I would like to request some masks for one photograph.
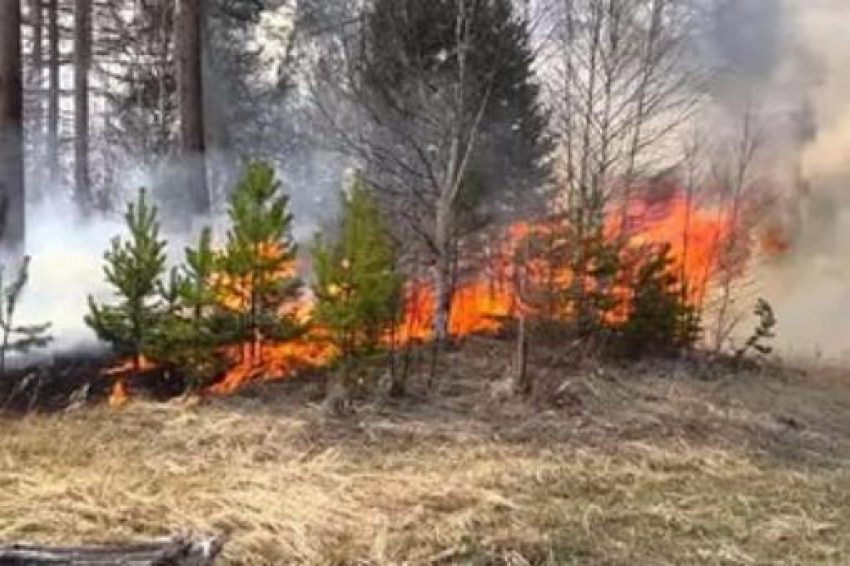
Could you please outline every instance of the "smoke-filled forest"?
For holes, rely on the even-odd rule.
[[[850,361],[847,354],[850,211],[850,6],[834,0],[0,0],[0,532],[0,565],[412,564],[847,564],[850,560]]]

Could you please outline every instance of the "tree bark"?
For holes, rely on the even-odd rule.
[[[520,313],[518,317],[517,339],[513,367],[513,385],[515,392],[521,395],[528,395],[532,393],[532,384],[529,378],[528,365],[527,319],[525,313]]]
[[[59,129],[59,102],[61,86],[60,81],[60,68],[58,6],[58,0],[48,0],[48,79],[49,77],[47,140],[47,169],[51,181],[55,181],[58,177],[59,165],[58,147]]]
[[[522,395],[528,395],[532,393],[533,386],[528,369],[528,355],[529,345],[527,323],[527,312],[524,304],[527,299],[527,274],[525,270],[530,259],[530,242],[527,236],[524,240],[518,264],[514,266],[515,277],[514,284],[515,294],[517,299],[515,309],[518,321],[516,348],[513,366],[513,383],[515,392]]]
[[[224,545],[221,539],[208,539],[188,540],[181,538],[176,538],[147,544],[134,544],[110,547],[62,547],[52,548],[44,546],[26,545],[0,546],[0,564],[19,565],[60,564],[70,566],[77,566],[101,564],[149,566],[160,565],[187,566],[212,566]]]
[[[206,179],[205,148],[202,72],[202,60],[203,0],[178,0],[176,16],[176,36],[178,99],[180,122],[180,148],[179,161],[176,165],[185,182],[187,213],[201,215],[209,213],[211,206]]]
[[[28,81],[33,93],[33,112],[32,129],[35,143],[39,144],[43,142],[44,107],[43,102],[43,71],[44,67],[43,46],[43,10],[42,0],[30,0],[29,16],[31,21],[32,33],[32,64],[30,76]]]
[[[21,6],[19,0],[3,0],[0,4],[0,244],[8,248],[18,248],[23,245],[25,234],[25,200],[23,134],[23,95],[21,45]]]
[[[74,143],[75,165],[74,169],[75,187],[75,195],[77,204],[81,211],[88,211],[92,204],[90,188],[89,153],[89,72],[91,61],[91,43],[92,39],[91,22],[91,0],[75,0],[74,71],[74,91],[75,139]]]
[[[439,348],[449,340],[450,322],[452,262],[451,258],[452,228],[451,218],[452,214],[451,205],[441,200],[437,205],[436,224],[436,232],[435,236],[437,253],[434,278],[434,289],[433,336],[435,343]]]

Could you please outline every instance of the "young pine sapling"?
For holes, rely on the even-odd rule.
[[[104,273],[107,281],[114,290],[118,302],[112,304],[99,304],[93,297],[89,297],[90,312],[85,318],[86,324],[92,328],[100,339],[110,343],[118,353],[132,356],[134,372],[138,372],[141,368],[143,355],[151,346],[165,311],[161,294],[161,278],[165,272],[166,258],[166,241],[160,238],[160,227],[157,217],[157,208],[148,204],[144,189],[139,196],[138,202],[129,205],[124,218],[130,235],[127,239],[115,238],[104,255]]]
[[[316,298],[315,317],[329,332],[340,361],[341,388],[348,389],[351,372],[359,362],[379,350],[383,338],[387,335],[397,318],[400,302],[402,280],[396,269],[397,257],[390,233],[377,206],[362,181],[357,180],[343,199],[340,231],[333,238],[318,238],[312,250],[315,278],[313,287]]]
[[[282,193],[272,165],[261,162],[252,162],[247,165],[229,202],[228,213],[231,224],[221,262],[221,284],[228,316],[222,318],[234,340],[248,345],[247,354],[249,361],[261,361],[263,344],[267,340],[279,341],[292,339],[302,331],[295,310],[302,285],[294,273],[296,247],[291,235],[292,216],[289,212],[288,197]]]
[[[625,354],[632,357],[648,355],[674,355],[690,348],[697,342],[701,331],[699,311],[688,303],[682,289],[684,284],[674,269],[669,245],[664,245],[659,250],[654,250],[638,264],[634,278],[630,283],[627,319],[617,326],[622,348]]]
[[[151,345],[155,358],[176,369],[186,378],[193,389],[213,380],[226,364],[220,348],[232,338],[221,329],[219,323],[222,313],[220,289],[217,280],[217,258],[212,246],[212,231],[206,227],[202,232],[196,247],[185,249],[185,264],[171,271],[168,284],[164,285],[161,292],[168,307]]]
[[[754,352],[758,355],[763,357],[768,356],[773,352],[773,348],[769,343],[776,337],[775,330],[777,322],[772,306],[764,299],[761,298],[757,301],[754,313],[759,322],[753,332],[741,348],[735,352],[735,358],[737,362],[742,361],[750,352]]]

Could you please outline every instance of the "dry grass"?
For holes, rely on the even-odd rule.
[[[379,409],[365,408],[351,421],[326,421],[316,407],[273,386],[245,395],[198,406],[135,404],[119,412],[104,409],[0,422],[0,539],[70,543],[142,539],[186,530],[229,533],[224,562],[235,564],[587,564],[846,564],[850,559],[850,476],[848,472],[850,388],[836,381],[756,380],[709,384],[647,375],[626,380],[611,375],[579,380],[565,374],[563,390],[569,390],[573,404],[558,410],[485,402],[471,392],[480,380],[456,383],[439,398]]]

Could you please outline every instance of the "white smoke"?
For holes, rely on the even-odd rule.
[[[71,205],[60,201],[31,207],[28,211],[27,253],[31,256],[30,277],[17,311],[17,323],[24,324],[51,322],[55,350],[62,350],[95,345],[95,335],[84,325],[83,318],[87,311],[87,298],[89,294],[108,297],[109,291],[104,280],[102,269],[102,255],[110,240],[124,230],[118,219],[100,217],[81,219]],[[3,261],[6,281],[13,277],[18,265],[15,259],[7,257]]]
[[[104,275],[104,254],[115,237],[127,238],[128,231],[121,213],[81,216],[69,199],[56,199],[50,202],[31,203],[27,212],[26,254],[31,258],[28,282],[15,315],[17,324],[52,323],[51,334],[55,338],[50,350],[59,352],[77,349],[90,349],[100,346],[94,333],[83,321],[89,310],[88,297],[92,296],[99,302],[112,303],[116,298]],[[194,245],[202,227],[209,226],[214,230],[214,245],[222,246],[225,242],[228,225],[226,215],[222,212],[206,218],[197,219],[185,232],[167,232],[164,227],[161,235],[168,243],[167,251],[169,268],[183,262],[186,247]],[[302,215],[303,221],[297,220],[292,232],[297,241],[308,241],[317,230],[318,215]],[[0,257],[6,285],[15,276],[20,262],[18,257]],[[297,179],[297,189],[313,186],[309,179]],[[57,189],[54,194],[63,193]]]
[[[789,90],[794,89],[804,93],[806,107],[800,110],[809,122],[807,135],[800,141],[798,160],[804,183],[798,204],[799,224],[793,235],[795,239],[791,253],[766,272],[766,285],[777,310],[781,332],[781,342],[786,350],[802,354],[818,352],[833,356],[845,356],[850,350],[845,337],[850,327],[846,313],[850,312],[850,96],[850,44],[846,24],[850,19],[850,4],[844,0],[783,0],[781,24],[781,64],[777,67],[775,84],[783,87],[774,96],[786,96]]]
[[[780,325],[780,340],[787,349],[799,352],[823,351],[836,356],[849,349],[843,338],[850,326],[844,313],[850,312],[850,247],[850,71],[850,44],[845,26],[850,19],[850,4],[845,0],[740,0],[725,3],[733,9],[732,16],[715,20],[716,29],[709,30],[720,66],[726,64],[733,69],[711,85],[715,101],[731,113],[745,94],[756,101],[767,117],[775,170],[785,172],[777,176],[794,192],[789,171],[799,170],[808,182],[809,192],[793,204],[797,222],[793,251],[766,267],[760,280],[763,291],[776,307]],[[89,294],[108,300],[111,292],[103,279],[103,254],[112,238],[125,232],[120,216],[79,218],[68,203],[32,205],[28,215],[28,252],[32,257],[30,280],[20,311],[21,323],[52,321],[57,348],[64,349],[97,343],[93,334],[83,323]],[[333,206],[335,190],[345,164],[338,156],[312,150],[299,156],[282,175],[286,190],[294,197],[298,236],[306,239]],[[187,237],[171,237],[170,253],[179,261]],[[209,221],[218,227],[218,238],[223,237],[221,218]],[[7,271],[14,268],[7,258],[2,258]],[[145,185],[145,179],[132,179],[132,184]],[[279,22],[270,22],[268,29],[280,28]]]

